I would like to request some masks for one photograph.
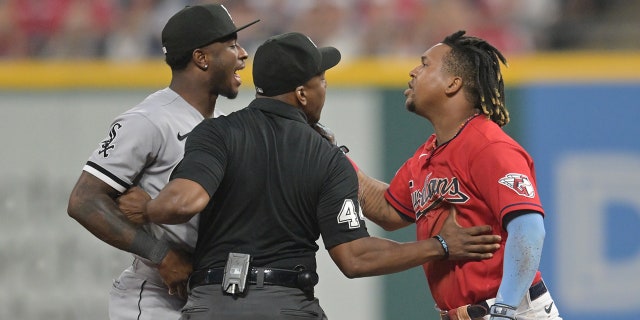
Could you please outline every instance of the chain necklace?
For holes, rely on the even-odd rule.
[[[475,117],[479,115],[478,111],[465,120],[459,125],[456,133],[451,139],[440,145],[440,146],[445,144],[452,140],[459,135],[462,130],[463,127]],[[432,142],[428,149],[430,152],[434,150],[439,146],[437,144],[436,146],[437,138],[432,141]]]

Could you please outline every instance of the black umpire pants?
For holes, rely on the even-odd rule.
[[[259,287],[255,285],[249,285],[246,289],[244,295],[235,297],[223,292],[220,284],[196,286],[190,292],[188,300],[182,311],[181,320],[210,320],[214,319],[255,320],[273,320],[277,319],[288,320],[314,319],[319,320],[328,319],[316,298],[309,299],[301,289],[270,285]]]

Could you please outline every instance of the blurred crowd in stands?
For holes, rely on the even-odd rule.
[[[305,32],[319,45],[330,45],[338,47],[346,58],[352,57],[389,55],[400,56],[415,56],[450,33],[464,28],[468,34],[486,38],[504,53],[509,55],[545,51],[568,50],[640,50],[640,0],[229,0],[225,1],[183,0],[0,0],[0,59],[34,58],[39,59],[58,59],[97,58],[115,60],[134,60],[162,57],[160,35],[162,28],[169,17],[186,5],[215,2],[222,3],[228,8],[238,25],[257,19],[262,19],[258,25],[242,31],[239,41],[251,54],[260,43],[270,35],[291,31]]]

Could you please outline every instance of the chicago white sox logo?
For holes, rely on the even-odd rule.
[[[119,123],[115,123],[110,130],[109,134],[109,138],[101,142],[100,148],[101,147],[102,148],[98,153],[103,155],[105,158],[109,156],[108,151],[114,148],[115,147],[112,143],[114,139],[115,139],[117,134],[116,131],[122,127]]]

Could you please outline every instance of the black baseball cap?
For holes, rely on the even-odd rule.
[[[314,76],[333,67],[338,64],[341,58],[340,52],[335,47],[324,47],[318,48],[308,36],[295,32],[272,36],[259,46],[254,56],[253,69],[253,78],[257,93],[266,96],[273,96],[293,91],[296,87],[305,83]]]
[[[222,4],[209,4],[203,5],[187,6],[170,18],[162,31],[161,40],[162,38],[163,52],[168,56],[173,56],[187,53],[197,48],[208,45],[220,39],[224,38],[258,22],[261,20],[256,20],[246,25],[240,27],[236,27],[227,9]]]

